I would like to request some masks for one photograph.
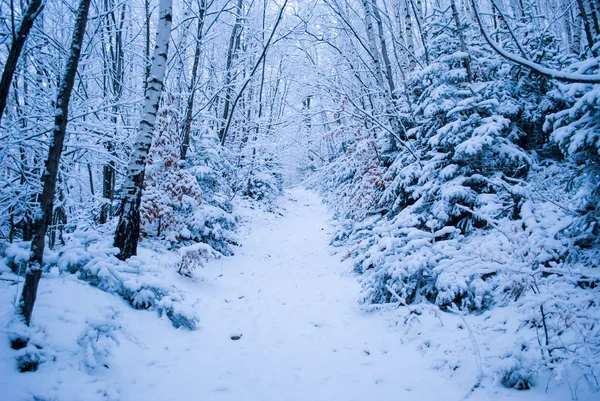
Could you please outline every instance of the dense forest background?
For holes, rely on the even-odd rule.
[[[174,325],[194,328],[193,320],[162,302],[161,286],[128,288],[122,278],[101,276],[98,260],[128,261],[141,246],[180,251],[179,273],[189,274],[202,257],[233,254],[237,245],[235,201],[249,198],[268,209],[286,186],[303,182],[321,192],[335,213],[339,230],[333,240],[354,263],[362,285],[361,302],[368,304],[401,303],[416,317],[431,308],[464,316],[479,316],[509,306],[520,312],[489,328],[507,331],[511,323],[523,335],[504,348],[501,382],[523,390],[533,385],[533,371],[573,372],[597,391],[600,371],[599,246],[600,224],[600,3],[596,0],[182,0],[79,0],[3,0],[0,4],[0,63],[4,71],[0,93],[0,242],[7,265],[26,278],[21,311],[29,325],[38,281],[50,264],[81,275],[96,286],[117,293],[137,308],[165,308]],[[105,244],[90,251],[90,242]]]

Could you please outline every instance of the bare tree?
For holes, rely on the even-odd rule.
[[[88,16],[89,7],[91,0],[81,0],[77,11],[70,52],[65,68],[64,74],[59,87],[56,102],[55,120],[45,170],[42,176],[43,184],[43,190],[40,200],[40,215],[35,223],[35,229],[31,247],[31,256],[26,273],[25,284],[22,292],[21,311],[27,325],[30,324],[33,308],[36,300],[38,284],[42,274],[46,232],[52,220],[55,192],[58,172],[68,120],[69,104],[80,58]]]
[[[45,5],[44,0],[32,0],[29,4],[17,31],[13,36],[10,50],[4,68],[0,84],[0,123],[5,109],[12,81],[19,58],[30,31],[36,19],[41,13]]]
[[[113,103],[111,119],[115,132],[117,131],[117,123],[119,111],[119,107],[118,103],[122,97],[125,74],[125,67],[123,35],[123,28],[125,20],[126,7],[126,3],[121,4],[119,13],[115,12],[116,5],[113,0],[105,0],[103,12],[105,16],[103,22],[105,42],[102,46],[106,73],[104,87],[104,97],[110,96]],[[110,137],[106,142],[105,147],[107,152],[112,156],[103,167],[102,172],[102,195],[106,202],[102,206],[99,221],[101,224],[106,223],[113,214],[113,205],[115,190],[116,173],[115,152],[115,145]]]
[[[198,14],[197,29],[195,41],[196,41],[190,82],[188,99],[186,107],[185,117],[182,135],[182,140],[180,152],[180,156],[181,160],[185,160],[187,156],[187,152],[189,147],[195,95],[201,46],[203,34],[204,21],[207,7],[206,6],[206,0],[198,0]]]
[[[233,102],[231,107],[231,111],[222,130],[222,134],[220,137],[221,144],[224,145],[230,128],[234,111],[248,85],[251,81],[261,64],[264,57],[266,57],[267,51],[271,43],[279,25],[283,17],[283,13],[289,0],[285,0],[282,5],[277,16],[276,20],[269,37],[252,69]]]
[[[238,0],[236,8],[237,12],[236,16],[236,20],[231,32],[227,54],[226,65],[226,74],[224,86],[225,88],[225,97],[220,131],[219,134],[221,145],[225,144],[227,122],[229,118],[230,108],[233,91],[231,87],[232,81],[232,65],[235,54],[239,48],[241,35],[242,5],[243,5],[242,0]]]

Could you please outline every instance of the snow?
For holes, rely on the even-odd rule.
[[[53,272],[42,277],[30,343],[42,346],[37,352],[42,361],[37,372],[19,373],[15,368],[15,358],[24,352],[0,347],[0,386],[3,400],[170,400],[337,400],[342,401],[374,399],[429,400],[563,400],[571,398],[565,389],[549,385],[550,393],[544,393],[545,383],[526,392],[503,388],[493,376],[480,378],[481,362],[473,350],[487,349],[507,339],[500,336],[482,339],[466,320],[472,318],[438,312],[423,305],[401,308],[383,305],[359,306],[357,300],[360,287],[349,260],[342,262],[329,243],[331,229],[328,211],[315,193],[297,187],[287,192],[278,213],[250,205],[240,210],[246,221],[241,234],[243,245],[234,256],[211,260],[204,268],[195,271],[192,279],[178,275],[172,263],[178,258],[176,252],[158,253],[145,248],[140,252],[139,264],[157,263],[163,271],[164,279],[186,296],[200,320],[196,330],[175,329],[165,316],[159,318],[152,311],[134,310],[123,299],[91,286],[71,274]],[[0,280],[0,327],[7,328],[14,315],[13,301],[18,288],[12,281]],[[488,324],[495,324],[512,311],[500,309]],[[0,332],[1,341],[6,344],[13,334],[5,329]],[[16,278],[0,267],[1,278]]]

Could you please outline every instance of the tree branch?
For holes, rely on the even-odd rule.
[[[516,64],[531,70],[549,78],[561,81],[575,83],[600,84],[600,75],[597,74],[593,75],[566,73],[562,71],[551,69],[517,55],[508,52],[493,41],[484,27],[481,19],[476,0],[471,0],[471,3],[474,10],[475,16],[481,32],[487,42],[493,50],[506,59]]]

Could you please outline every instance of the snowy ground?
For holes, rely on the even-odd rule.
[[[432,328],[437,333],[407,330],[406,326],[395,325],[397,310],[366,311],[355,302],[360,288],[348,262],[342,262],[329,245],[329,214],[315,193],[295,188],[286,194],[282,215],[258,210],[246,211],[248,220],[241,233],[243,245],[233,257],[213,261],[197,272],[195,280],[171,274],[173,282],[193,303],[201,322],[197,330],[174,329],[166,318],[158,318],[155,312],[134,310],[119,298],[96,289],[70,275],[53,274],[43,278],[33,323],[44,333],[46,362],[35,373],[18,373],[15,368],[15,352],[7,347],[7,333],[1,332],[0,363],[0,401],[36,400],[153,400],[320,401],[342,401],[375,399],[416,400],[565,400],[571,398],[567,391],[558,387],[545,394],[545,382],[530,391],[520,392],[504,388],[486,376],[475,390],[477,367],[473,349],[459,348],[458,361],[439,359],[461,335],[460,344],[470,344],[468,331],[449,330],[457,321],[444,315],[445,325]],[[12,315],[16,286],[9,281],[0,281],[0,327],[4,327]],[[116,321],[112,334],[101,341],[85,337],[86,326]],[[438,352],[430,351],[429,336],[437,341],[447,338],[449,343]],[[90,342],[94,343],[96,367],[90,367],[88,351]],[[169,255],[148,254],[170,269]]]

